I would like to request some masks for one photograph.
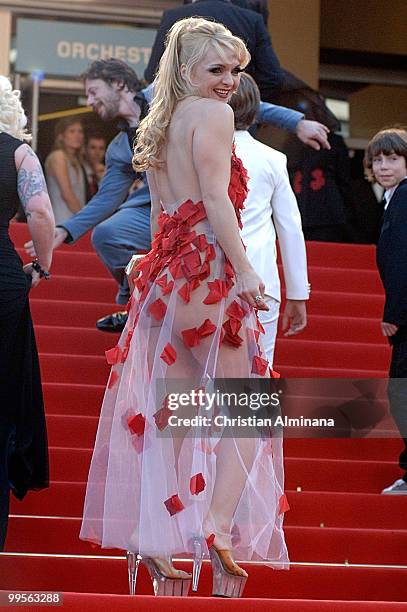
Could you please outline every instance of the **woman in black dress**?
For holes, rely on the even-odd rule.
[[[26,118],[19,99],[19,92],[13,90],[7,78],[0,76],[0,551],[3,547],[6,535],[10,488],[18,499],[22,499],[29,489],[40,489],[48,486],[48,457],[45,421],[38,358],[29,307],[28,295],[30,287],[38,285],[41,278],[48,278],[48,271],[51,263],[54,228],[54,219],[41,166],[35,152],[24,142],[30,138],[25,132]],[[37,258],[33,263],[23,266],[8,233],[10,220],[15,216],[20,202],[24,209],[29,229],[35,245]]]

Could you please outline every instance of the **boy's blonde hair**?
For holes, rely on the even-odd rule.
[[[157,75],[154,82],[154,95],[148,116],[141,122],[137,131],[133,162],[135,170],[142,171],[160,162],[160,153],[165,142],[167,129],[173,112],[177,103],[189,95],[197,95],[197,90],[191,82],[191,73],[196,64],[200,62],[210,48],[214,50],[223,58],[226,50],[230,50],[235,53],[242,68],[246,67],[250,60],[250,55],[245,45],[241,39],[235,36],[222,24],[202,18],[193,17],[177,21],[168,32],[165,51],[161,58]],[[181,64],[186,66],[185,79],[181,74]]]
[[[399,127],[392,127],[390,128],[386,128],[378,132],[371,140],[367,146],[364,159],[365,174],[370,182],[376,182],[372,169],[373,158],[381,154],[388,155],[395,154],[405,157],[407,167],[407,130]]]

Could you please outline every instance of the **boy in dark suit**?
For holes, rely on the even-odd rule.
[[[372,180],[376,181],[385,189],[384,196],[386,201],[382,227],[377,247],[377,264],[385,291],[385,303],[383,319],[381,324],[383,336],[387,336],[392,347],[392,356],[389,373],[388,393],[391,412],[402,436],[405,447],[400,456],[399,464],[405,475],[381,492],[385,494],[400,494],[407,495],[407,130],[393,128],[380,131],[370,142],[367,148],[365,164]]]

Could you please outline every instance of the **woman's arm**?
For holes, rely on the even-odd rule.
[[[73,191],[71,181],[68,170],[67,160],[63,151],[61,150],[56,150],[51,153],[46,163],[46,172],[52,174],[58,182],[62,197],[70,210],[73,214],[80,211],[82,207],[82,203],[78,199]]]
[[[18,195],[27,218],[27,222],[33,241],[37,258],[40,265],[45,271],[49,270],[52,258],[52,249],[55,226],[55,222],[43,172],[38,158],[34,152],[27,144],[23,144],[15,151],[15,162],[18,175],[17,182]]]
[[[264,284],[260,278],[253,269],[246,255],[240,235],[236,215],[228,194],[231,170],[231,151],[234,129],[234,118],[232,109],[228,105],[214,101],[203,100],[198,106],[199,120],[193,134],[193,162],[199,181],[202,198],[208,219],[219,243],[236,272],[239,296],[253,306],[268,310],[264,302],[254,301],[256,296],[264,296]]]

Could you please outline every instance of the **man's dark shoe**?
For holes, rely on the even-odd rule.
[[[126,311],[119,311],[121,312],[116,312],[99,319],[96,323],[96,327],[100,330],[106,332],[114,333],[118,333],[122,332],[127,322],[128,314]]]

